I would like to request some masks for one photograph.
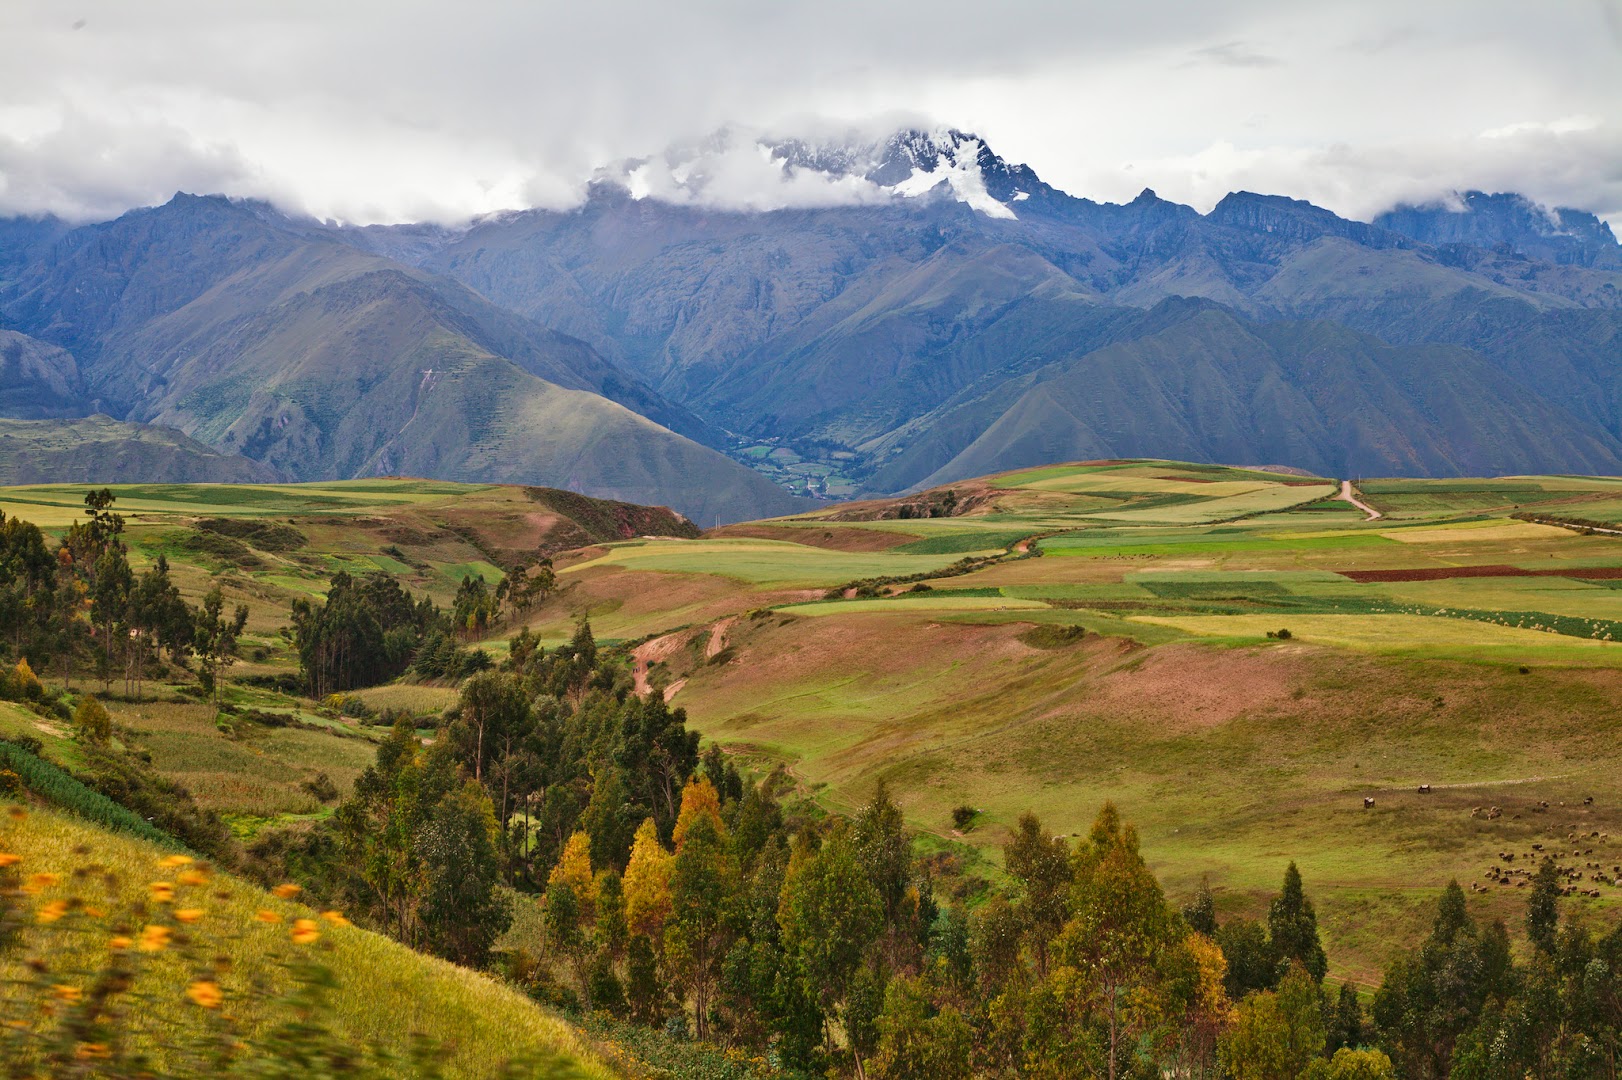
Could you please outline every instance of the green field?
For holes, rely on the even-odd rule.
[[[1334,970],[1370,984],[1390,952],[1423,931],[1424,910],[1449,878],[1478,882],[1500,848],[1579,827],[1622,835],[1622,715],[1622,538],[1514,518],[1519,513],[1602,521],[1622,504],[1622,480],[1569,477],[1364,481],[1360,493],[1387,516],[1375,521],[1332,497],[1338,482],[1142,460],[1028,470],[886,502],[834,504],[808,515],[716,530],[701,538],[608,540],[556,555],[560,589],[526,620],[546,643],[563,642],[587,614],[601,642],[680,643],[659,661],[690,724],[753,767],[786,764],[804,796],[840,810],[858,806],[882,778],[931,848],[958,856],[971,871],[994,874],[1008,826],[1029,806],[1054,833],[1081,832],[1105,798],[1139,825],[1149,860],[1175,894],[1189,893],[1207,876],[1225,910],[1256,913],[1288,860],[1299,861],[1320,909]],[[315,704],[240,680],[289,673],[293,661],[278,635],[293,599],[322,592],[335,568],[380,568],[445,604],[462,574],[492,574],[534,541],[518,489],[381,481],[257,488],[120,488],[137,557],[166,553],[189,597],[217,580],[255,609],[244,651],[265,650],[233,670],[233,698],[245,706],[295,712],[311,725],[223,737],[187,702],[114,703],[115,718],[149,749],[157,767],[249,833],[260,823],[319,811],[301,784],[320,772],[345,789],[372,752],[373,727],[315,711]],[[212,514],[292,522],[308,543],[234,566],[184,547],[184,528]],[[58,529],[77,518],[82,489],[56,487],[0,492],[0,507]],[[400,685],[361,691],[366,706],[434,716],[455,701],[454,687]],[[1470,895],[1480,914],[1515,915],[1516,896],[1487,891]],[[952,831],[950,809],[966,803],[982,810],[966,836]],[[1569,903],[1606,912],[1622,908],[1621,890]],[[1486,802],[1505,808],[1490,824],[1469,814]],[[502,656],[510,623],[483,646]],[[1080,642],[1038,628],[1084,627]],[[0,728],[35,723],[0,709]],[[1537,800],[1573,808],[1534,816]]]

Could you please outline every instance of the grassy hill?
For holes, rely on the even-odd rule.
[[[22,963],[25,955],[49,957],[49,983],[89,992],[89,975],[108,961],[108,939],[146,925],[170,925],[188,938],[150,957],[137,953],[135,987],[140,1006],[128,1012],[122,1034],[136,1049],[152,1054],[158,1071],[183,1065],[208,1026],[185,993],[199,959],[217,973],[220,956],[230,963],[218,977],[232,1021],[252,1045],[272,1024],[290,1019],[291,1010],[278,1002],[296,987],[290,964],[314,960],[337,974],[329,1016],[318,1016],[340,1041],[355,1046],[379,1045],[403,1060],[415,1036],[424,1036],[446,1053],[445,1074],[452,1077],[495,1077],[508,1062],[522,1063],[530,1074],[572,1080],[601,1080],[618,1075],[572,1027],[493,979],[417,953],[378,934],[324,920],[300,904],[278,898],[242,880],[215,874],[207,884],[177,886],[174,909],[199,909],[200,919],[183,925],[149,900],[149,882],[177,880],[176,868],[160,864],[172,851],[103,831],[74,818],[36,808],[21,818],[0,817],[0,850],[22,857],[12,872],[28,880],[42,873],[60,878],[23,898],[32,910],[75,897],[85,904],[55,922],[34,924],[24,931],[26,951],[0,956],[0,981],[8,985],[6,1013],[25,1002],[34,978]],[[307,946],[289,942],[288,927],[298,918],[318,919],[320,940]],[[263,911],[281,918],[274,926],[259,920]]]
[[[0,480],[8,484],[67,483],[110,483],[136,478],[155,483],[259,483],[281,479],[275,469],[239,455],[222,453],[171,428],[123,422],[101,415],[78,419],[46,420],[0,420]]]
[[[895,499],[714,531],[698,542],[636,541],[588,550],[562,564],[564,590],[539,618],[541,633],[557,640],[586,612],[601,634],[639,642],[651,676],[706,734],[746,761],[786,763],[807,793],[840,810],[857,806],[883,778],[933,848],[991,870],[1017,813],[1032,806],[1055,832],[1081,832],[1105,797],[1139,823],[1151,862],[1173,890],[1190,893],[1208,876],[1224,909],[1255,912],[1287,860],[1297,860],[1315,892],[1336,970],[1372,984],[1396,941],[1419,935],[1427,903],[1455,875],[1482,912],[1516,916],[1520,895],[1483,877],[1503,849],[1618,829],[1622,798],[1613,696],[1622,690],[1622,540],[1519,519],[1517,513],[1622,522],[1622,481],[1559,476],[1365,482],[1362,496],[1386,515],[1377,521],[1337,498],[1338,485],[1310,478],[1139,459],[1029,469]],[[982,811],[969,833],[953,830],[951,810],[966,803]],[[1622,891],[1570,902],[1617,911]],[[1596,860],[1622,854],[1590,840]]]
[[[168,775],[249,836],[266,823],[326,812],[301,784],[323,771],[344,790],[370,757],[377,729],[276,688],[294,663],[278,633],[293,597],[318,593],[333,570],[382,569],[445,603],[465,572],[489,573],[524,551],[552,552],[561,589],[526,620],[549,645],[565,641],[585,614],[602,642],[633,649],[641,682],[687,709],[690,724],[749,766],[787,765],[802,795],[842,811],[862,804],[882,778],[942,866],[992,875],[1018,812],[1033,807],[1055,833],[1083,832],[1105,798],[1140,826],[1145,854],[1174,895],[1189,895],[1208,877],[1225,912],[1259,912],[1288,860],[1298,861],[1317,903],[1335,973],[1373,984],[1387,956],[1422,935],[1437,890],[1457,876],[1477,913],[1518,919],[1524,893],[1486,878],[1501,851],[1573,850],[1572,835],[1608,867],[1622,855],[1592,833],[1622,836],[1622,761],[1614,702],[1622,689],[1622,538],[1593,528],[1622,523],[1622,479],[1548,475],[1459,480],[1364,480],[1357,490],[1382,516],[1372,521],[1327,478],[1145,459],[1114,459],[1004,473],[905,496],[695,533],[677,518],[554,492],[403,481],[245,487],[128,486],[117,490],[138,560],[166,552],[189,596],[216,580],[253,608],[243,662],[231,671],[233,704],[295,716],[309,726],[215,728],[208,708],[181,700],[112,703],[116,720]],[[191,548],[202,520],[289,525],[304,539],[292,550]],[[57,486],[0,492],[0,508],[58,529],[77,517],[83,488]],[[453,688],[400,683],[358,693],[368,705],[431,717],[455,700]],[[1602,895],[1563,901],[1608,919],[1622,907],[1622,891],[1601,885]],[[953,826],[952,809],[967,804],[981,811],[966,832]],[[500,655],[512,622],[484,646]]]

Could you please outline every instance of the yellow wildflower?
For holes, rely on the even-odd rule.
[[[163,904],[172,902],[174,893],[174,885],[166,881],[156,881],[149,885],[151,899],[157,903]]]
[[[189,856],[182,854],[172,854],[160,860],[158,864],[161,868],[170,869],[177,868],[190,865],[194,860]]]
[[[38,912],[36,916],[38,923],[45,924],[55,922],[64,916],[69,911],[69,905],[67,901],[58,899],[45,904]]]
[[[65,984],[57,984],[52,988],[55,995],[58,999],[69,1003],[78,1003],[82,998],[82,990],[76,986]]]
[[[322,913],[322,918],[336,926],[347,926],[351,925],[349,921],[340,911],[334,910],[330,910]]]
[[[109,942],[109,948],[115,951],[123,951],[129,948],[133,943],[131,938],[120,935],[112,938]]]
[[[191,908],[180,909],[175,912],[176,919],[184,923],[194,923],[198,921],[203,917],[204,913],[203,909]]]
[[[179,884],[187,886],[199,886],[207,883],[208,879],[206,874],[198,870],[188,869],[176,877]]]
[[[21,856],[13,853],[5,852],[0,852],[0,868],[6,868],[15,865],[21,861]]]
[[[41,872],[31,875],[23,887],[25,892],[31,895],[36,895],[48,888],[58,885],[61,881],[61,876],[54,873]]]
[[[297,897],[302,891],[302,887],[293,883],[283,883],[271,890],[274,896],[284,900],[291,900]]]
[[[191,983],[186,992],[189,999],[197,1005],[206,1009],[214,1009],[219,1007],[223,999],[223,994],[218,984],[211,980],[201,979]]]
[[[255,917],[258,921],[270,924],[276,924],[282,922],[282,916],[274,911],[265,910],[261,910],[256,913]]]
[[[314,919],[300,918],[295,921],[291,933],[291,939],[295,944],[304,945],[313,944],[321,936]]]
[[[159,925],[147,925],[142,932],[138,946],[141,952],[153,953],[164,951],[168,946],[172,931],[167,927]]]
[[[110,1057],[110,1049],[106,1044],[94,1043],[88,1043],[79,1045],[75,1052],[75,1056],[80,1059],[105,1059]]]

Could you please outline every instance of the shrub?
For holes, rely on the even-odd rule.
[[[87,694],[81,697],[73,717],[73,723],[81,739],[96,744],[104,744],[110,740],[112,732],[110,716],[105,708],[95,696]]]
[[[973,822],[978,813],[976,809],[967,805],[959,805],[952,810],[952,818],[954,825],[959,831],[966,831],[971,828]]]
[[[1078,643],[1085,637],[1085,629],[1078,625],[1039,625],[1020,635],[1019,640],[1030,647],[1045,649],[1059,649]]]
[[[12,679],[18,696],[30,700],[39,700],[44,691],[44,687],[24,657],[19,659],[12,673]]]
[[[335,801],[341,796],[337,787],[325,772],[320,772],[314,778],[303,781],[299,787],[322,803],[330,803]]]

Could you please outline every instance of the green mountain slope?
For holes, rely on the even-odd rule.
[[[281,479],[275,468],[238,455],[222,453],[171,428],[116,421],[102,414],[81,419],[61,420],[0,420],[0,484],[153,482],[158,483],[264,483]]]
[[[12,331],[0,330],[0,416],[34,419],[83,415],[85,396],[82,378],[73,357],[63,349]]]
[[[543,484],[638,502],[671,505],[701,524],[789,512],[799,504],[769,480],[665,426],[663,420],[712,438],[706,426],[617,371],[585,345],[494,307],[462,286],[366,253],[258,207],[211,198],[179,197],[168,205],[68,236],[27,289],[5,303],[8,317],[77,357],[90,395],[110,400],[125,418],[170,426],[229,453],[239,453],[299,480],[411,473],[445,479]]]
[[[1162,451],[1193,460],[1255,460],[1293,464],[1323,475],[1484,475],[1537,471],[1538,463],[1578,462],[1587,471],[1612,474],[1622,468],[1622,445],[1602,433],[1592,434],[1566,410],[1507,381],[1483,359],[1455,346],[1391,346],[1330,323],[1247,324],[1221,309],[1205,308],[1158,332],[1053,364],[987,397],[960,404],[941,417],[932,438],[903,449],[877,483],[892,483],[930,468],[913,486],[924,487],[1003,469],[1063,460],[1140,456]]]
[[[419,953],[373,932],[319,920],[321,942],[306,949],[334,972],[338,986],[330,995],[331,1016],[318,1016],[341,1042],[357,1047],[380,1045],[401,1059],[410,1051],[412,1036],[423,1035],[446,1052],[445,1076],[461,1078],[499,1077],[508,1062],[523,1062],[531,1074],[570,1080],[607,1080],[620,1074],[598,1056],[575,1029],[495,979]],[[3,849],[22,858],[19,867],[30,873],[58,874],[63,881],[39,897],[40,905],[78,893],[107,910],[68,916],[89,932],[77,935],[29,925],[24,940],[50,957],[59,979],[72,983],[76,967],[96,964],[114,927],[163,919],[165,912],[154,912],[147,895],[148,881],[175,876],[159,864],[170,851],[48,810],[36,809],[0,831]],[[201,915],[191,930],[205,956],[224,955],[231,962],[219,982],[231,1010],[250,1025],[287,1018],[270,1012],[266,995],[245,992],[255,978],[284,994],[291,980],[281,956],[289,952],[285,926],[265,926],[255,915],[268,910],[284,920],[317,917],[313,910],[277,898],[244,880],[220,876],[211,886],[178,889],[183,902],[195,904]],[[179,963],[143,965],[135,990],[147,996],[129,1034],[137,1047],[154,1054],[161,1070],[172,1053],[189,1066],[187,1046],[170,1042],[177,1036],[202,1037],[201,1011],[184,996],[192,971]],[[88,890],[74,872],[94,862],[107,870],[116,890],[110,895],[100,883]],[[0,975],[15,976],[25,954],[18,949],[0,960]]]

